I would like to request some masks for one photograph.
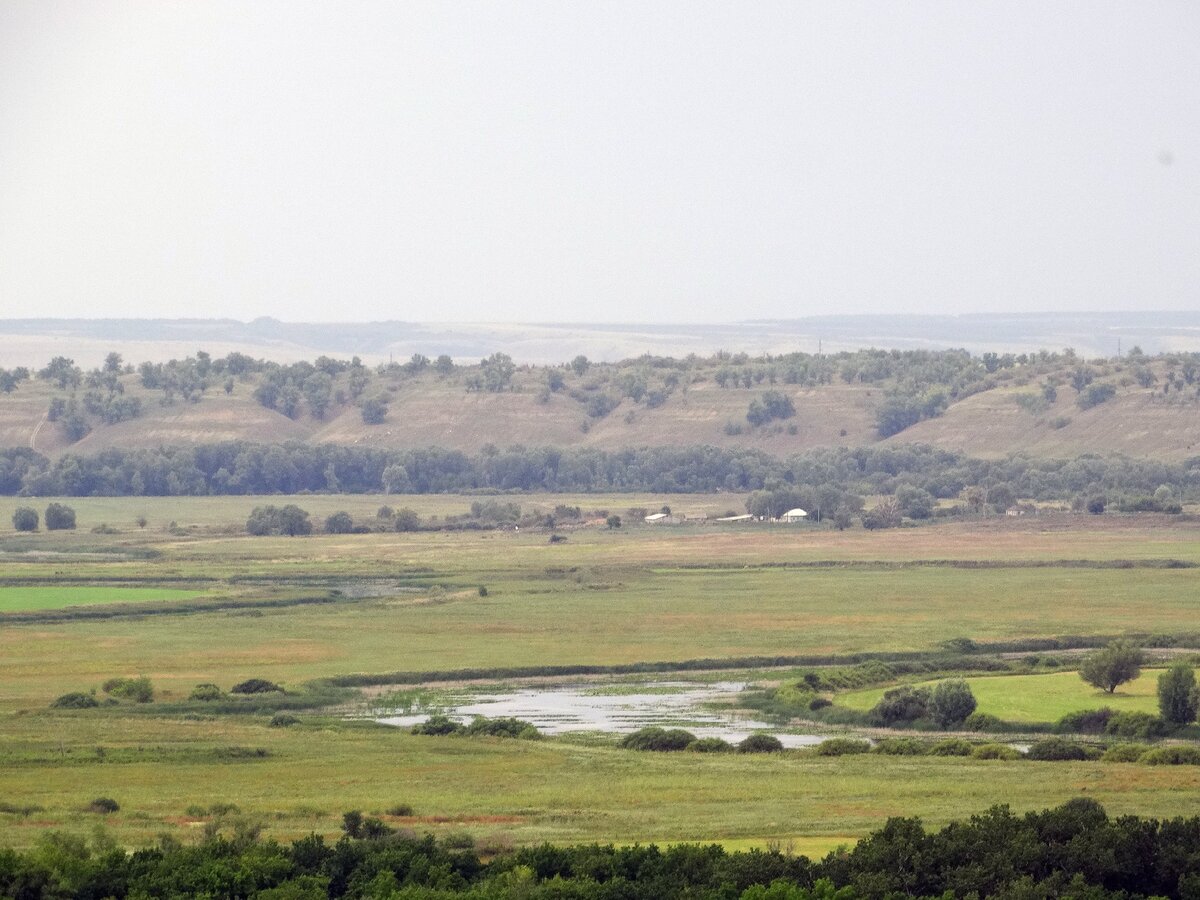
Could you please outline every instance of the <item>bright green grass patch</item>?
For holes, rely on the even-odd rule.
[[[113,603],[133,603],[190,599],[204,595],[202,591],[164,588],[101,586],[0,586],[0,612],[48,610]]]
[[[1122,711],[1157,712],[1156,687],[1160,670],[1144,670],[1139,679],[1121,686],[1114,694],[1105,693],[1085,683],[1075,671],[1049,674],[975,677],[967,680],[978,702],[978,711],[994,715],[1006,721],[1021,722],[1053,722],[1070,712],[1107,707]],[[839,705],[858,710],[868,710],[876,704],[886,689],[875,688],[838,695],[836,701]],[[932,686],[936,681],[924,682],[921,686]]]

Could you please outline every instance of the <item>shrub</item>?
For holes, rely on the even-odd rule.
[[[873,748],[873,752],[886,755],[909,756],[925,755],[929,750],[927,744],[914,738],[900,737],[902,738],[887,738],[879,740]]]
[[[1108,707],[1098,709],[1077,711],[1066,714],[1060,718],[1055,727],[1057,731],[1096,734],[1101,734],[1105,732],[1110,718],[1115,714],[1114,710]]]
[[[1116,744],[1107,749],[1100,759],[1105,762],[1137,762],[1151,749],[1148,745],[1136,743]]]
[[[817,711],[832,706],[832,700],[825,697],[818,696],[813,698],[808,705],[809,711]]]
[[[76,516],[73,508],[53,501],[46,508],[44,518],[46,530],[71,530],[76,528]]]
[[[691,733],[681,729],[665,729],[655,726],[649,726],[627,735],[621,741],[620,746],[627,749],[664,752],[681,751],[696,741],[696,737]]]
[[[1089,757],[1083,745],[1060,738],[1048,738],[1034,743],[1027,752],[1027,758],[1038,761],[1069,761],[1084,760]]]
[[[79,709],[94,708],[99,706],[98,702],[92,694],[81,692],[72,692],[62,695],[56,699],[50,704],[51,708],[62,709]]]
[[[105,681],[102,687],[105,692],[115,698],[130,700],[140,703],[152,702],[154,693],[152,684],[149,678],[144,676],[136,678],[113,678]]]
[[[943,728],[949,728],[960,724],[976,710],[977,702],[967,682],[962,679],[953,679],[940,682],[935,686],[929,701],[929,711],[935,722]]]
[[[967,730],[979,732],[999,732],[1005,730],[1005,723],[996,716],[986,713],[974,712],[963,721],[962,727]]]
[[[776,737],[766,734],[757,733],[748,736],[737,744],[737,752],[742,753],[759,753],[778,752],[784,749],[781,741]]]
[[[1148,713],[1133,711],[1125,711],[1112,714],[1105,727],[1105,733],[1111,735],[1130,738],[1140,738],[1145,739],[1161,737],[1170,732],[1170,726],[1158,717]]]
[[[39,520],[39,515],[37,511],[30,507],[18,507],[14,512],[12,518],[12,523],[15,530],[21,532],[32,532],[38,530]]]
[[[285,712],[276,712],[269,721],[269,727],[275,727],[279,728],[288,727],[299,723],[300,719],[295,715]]]
[[[838,756],[868,753],[871,749],[870,741],[850,738],[830,738],[817,745],[816,752],[818,756]]]
[[[971,758],[982,760],[1000,760],[1009,761],[1021,759],[1023,755],[1015,748],[1007,745],[994,743],[989,743],[976,746],[971,752]]]
[[[226,694],[218,685],[210,683],[201,683],[194,687],[189,697],[190,700],[207,702],[225,699]]]
[[[252,678],[234,685],[230,690],[231,693],[243,695],[276,692],[284,692],[282,687],[268,680],[259,678]]]
[[[1196,719],[1200,696],[1197,690],[1194,669],[1186,662],[1180,661],[1175,663],[1165,672],[1159,676],[1157,684],[1158,703],[1161,716],[1165,721],[1178,725],[1189,724]]]
[[[929,755],[936,756],[952,756],[965,757],[971,755],[973,748],[969,741],[959,738],[949,738],[936,743],[929,748]]]
[[[353,532],[354,528],[354,523],[350,514],[344,511],[338,511],[327,517],[325,521],[324,528],[325,532],[329,534],[347,534]]]
[[[1139,761],[1144,764],[1153,765],[1200,765],[1200,747],[1184,745],[1175,745],[1153,749],[1143,755]]]
[[[689,751],[705,753],[719,753],[732,752],[734,747],[726,741],[720,738],[714,737],[700,738],[694,741],[685,748]]]
[[[412,509],[405,507],[395,512],[394,517],[394,527],[397,532],[414,532],[419,530],[421,526],[421,521],[419,515]]]
[[[405,803],[391,805],[386,811],[387,815],[399,817],[409,817],[414,815],[415,811],[412,805]]]
[[[883,696],[868,714],[870,723],[878,728],[903,723],[909,723],[928,716],[931,694],[928,688],[916,688],[906,685],[885,691]]]
[[[443,715],[432,715],[423,723],[416,724],[410,729],[410,733],[416,735],[424,735],[441,736],[460,733],[465,729],[462,725]]]
[[[104,797],[100,797],[93,800],[85,807],[85,811],[105,815],[115,813],[120,809],[119,803],[112,798]]]
[[[482,735],[536,740],[541,738],[541,733],[529,722],[511,717],[490,719],[479,715],[465,728],[464,733],[468,735]]]

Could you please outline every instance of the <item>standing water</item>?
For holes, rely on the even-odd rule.
[[[578,732],[602,732],[626,734],[648,726],[685,729],[700,737],[718,737],[734,744],[752,733],[772,733],[788,748],[812,746],[824,740],[824,735],[782,733],[777,726],[740,716],[732,708],[720,709],[719,704],[730,705],[747,685],[743,682],[722,682],[707,684],[680,682],[656,682],[645,684],[613,683],[529,688],[447,697],[441,705],[403,715],[383,715],[377,718],[380,723],[398,726],[411,726],[425,721],[434,712],[465,723],[476,716],[517,718],[532,723],[540,732],[550,735]]]

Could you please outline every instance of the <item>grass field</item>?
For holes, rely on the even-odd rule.
[[[51,610],[110,603],[140,603],[152,601],[166,601],[190,599],[201,596],[203,592],[168,588],[87,586],[42,586],[0,587],[0,612],[39,610]]]
[[[578,528],[552,546],[545,532],[477,532],[254,538],[233,534],[258,498],[173,499],[148,512],[143,498],[78,501],[80,531],[0,536],[0,597],[131,599],[130,585],[156,602],[108,619],[103,605],[20,623],[0,611],[0,811],[0,844],[30,844],[45,827],[88,828],[95,818],[78,810],[96,795],[111,795],[123,806],[107,823],[126,840],[144,843],[163,831],[197,834],[202,816],[187,809],[231,801],[280,837],[334,828],[343,809],[413,803],[420,816],[414,827],[508,835],[513,840],[647,840],[810,841],[818,848],[879,826],[888,815],[919,814],[936,823],[1001,802],[1034,809],[1086,792],[1117,811],[1164,815],[1187,811],[1200,797],[1200,770],[1106,764],[1038,764],[936,759],[761,757],[639,754],[577,743],[434,739],[304,714],[304,725],[268,729],[265,716],[215,716],[179,703],[201,681],[224,686],[258,675],[295,688],[313,678],[353,673],[931,649],[948,638],[1007,639],[1061,635],[1194,630],[1200,568],[1168,567],[1200,562],[1200,528],[1185,522],[1143,528],[1133,519],[965,523],[874,533],[778,527]],[[1095,704],[1075,674],[976,680],[981,710],[1041,722],[1087,706],[1152,703],[1141,682]],[[147,675],[157,687],[158,704],[53,712],[48,703],[67,691],[89,691],[115,675]],[[311,511],[406,505],[400,497],[296,497]],[[653,508],[653,498],[540,498],[517,502]],[[212,609],[224,597],[253,602],[295,596],[297,605]],[[196,534],[171,534],[155,522],[165,517],[202,526]],[[226,747],[266,748],[265,758],[229,756]],[[99,521],[122,524],[119,534],[90,534]],[[465,508],[468,498],[433,498],[444,507]],[[153,521],[144,531],[129,524],[143,511]],[[340,590],[335,603],[308,602]]]
[[[1161,670],[1145,669],[1137,680],[1123,685],[1112,695],[1087,685],[1075,671],[1046,674],[966,678],[978,702],[978,711],[994,715],[1006,721],[1026,723],[1053,723],[1067,713],[1105,707],[1120,711],[1157,712],[1156,684]],[[837,704],[853,709],[868,711],[882,697],[885,688],[843,693],[837,697]],[[937,682],[923,682],[929,688]]]

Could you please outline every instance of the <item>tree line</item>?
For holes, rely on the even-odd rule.
[[[1001,460],[982,460],[926,446],[817,449],[783,459],[752,449],[703,446],[602,450],[486,446],[476,454],[438,448],[395,450],[293,442],[268,445],[235,441],[188,447],[107,450],[89,455],[66,454],[53,461],[29,448],[0,449],[0,495],[45,496],[161,496],[328,493],[567,492],[653,492],[658,493],[769,492],[753,499],[756,512],[779,511],[793,505],[824,503],[823,510],[854,503],[853,495],[896,495],[902,504],[899,513],[915,519],[933,514],[933,500],[960,497],[973,509],[1001,509],[1021,498],[1051,501],[1096,495],[1133,510],[1156,508],[1200,496],[1200,456],[1177,463],[1113,456],[1086,456],[1063,460],[1014,456]]]
[[[858,898],[1071,897],[1086,900],[1195,897],[1200,889],[1200,817],[1159,820],[1134,816],[1110,817],[1099,803],[1082,797],[1052,809],[1020,815],[1003,806],[932,831],[916,818],[894,818],[849,849],[837,850],[818,861],[774,849],[728,852],[719,845],[556,846],[549,844],[515,850],[481,847],[465,836],[443,841],[392,828],[379,817],[352,810],[344,815],[342,836],[332,843],[316,833],[287,844],[263,839],[254,824],[213,815],[200,842],[186,845],[166,836],[154,846],[127,852],[99,830],[90,838],[50,831],[29,851],[0,850],[0,895],[35,900],[64,897],[101,898],[207,896],[269,900],[356,897],[444,900],[451,898],[522,898],[551,900],[854,900]],[[99,817],[120,806],[112,798],[98,798],[87,809]]]

